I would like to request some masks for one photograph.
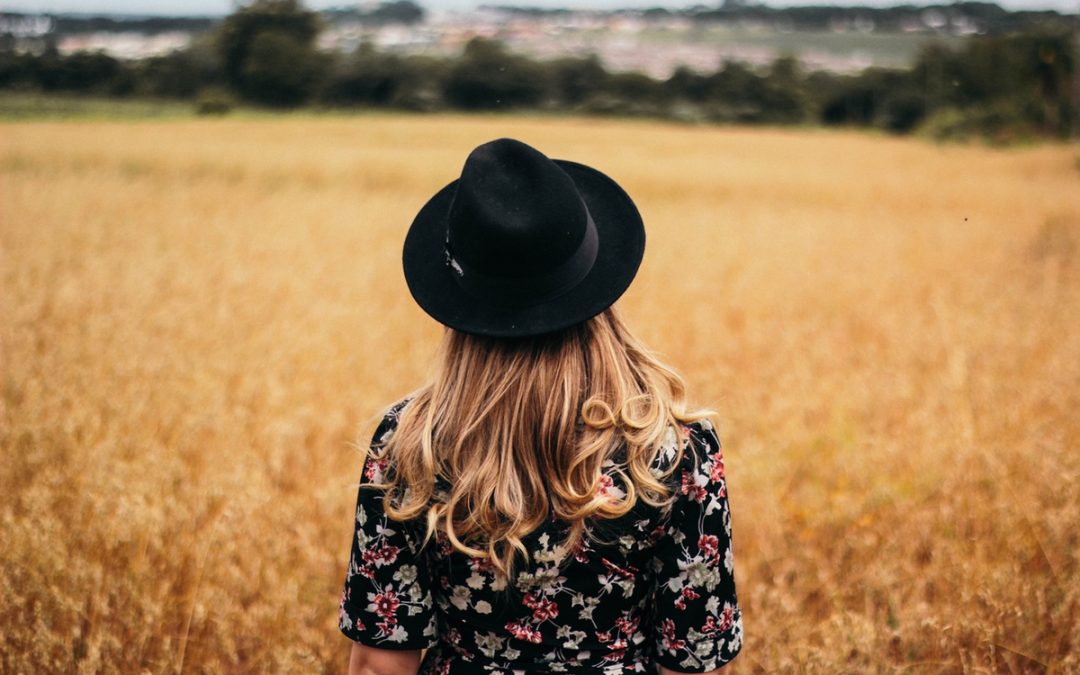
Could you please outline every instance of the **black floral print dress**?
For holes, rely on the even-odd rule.
[[[353,641],[379,648],[399,650],[428,649],[419,672],[426,675],[569,673],[589,674],[658,673],[658,664],[680,672],[708,672],[732,660],[742,647],[742,622],[734,585],[730,515],[721,445],[709,421],[696,422],[671,433],[652,470],[662,472],[675,459],[677,441],[685,445],[682,461],[668,479],[677,496],[673,506],[659,510],[639,500],[631,512],[615,520],[596,520],[577,548],[563,557],[558,547],[566,528],[554,518],[524,539],[532,555],[509,584],[497,578],[487,562],[458,552],[441,536],[423,548],[423,524],[394,522],[383,513],[383,492],[363,485],[381,481],[392,460],[380,454],[407,400],[390,408],[375,433],[358,490],[355,531],[340,607],[340,630]],[[608,462],[598,490],[618,496],[623,493],[614,458]]]

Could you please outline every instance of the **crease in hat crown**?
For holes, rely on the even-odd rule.
[[[553,161],[534,148],[514,139],[502,138],[479,146],[470,153],[462,169],[447,216],[445,244],[447,264],[465,289],[495,303],[527,304],[546,300],[571,288],[587,274],[595,258],[598,243],[594,224],[573,180]]]

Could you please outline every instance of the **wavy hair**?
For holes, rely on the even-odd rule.
[[[706,417],[711,411],[686,411],[684,380],[633,337],[612,307],[594,318],[556,333],[524,338],[488,338],[446,329],[432,379],[411,395],[380,455],[389,459],[385,482],[373,486],[385,490],[384,509],[393,520],[426,519],[425,543],[440,531],[457,551],[488,560],[496,573],[512,579],[517,551],[529,559],[522,540],[552,515],[570,525],[560,549],[562,555],[579,545],[589,518],[614,519],[627,513],[639,499],[660,508],[672,499],[663,471],[656,475],[649,469],[670,434],[683,424]],[[603,490],[602,467],[611,459],[624,495]],[[678,455],[667,472],[678,464]]]

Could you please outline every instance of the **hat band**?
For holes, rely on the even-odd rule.
[[[586,226],[584,238],[576,251],[565,261],[553,269],[538,276],[518,277],[493,276],[482,273],[453,256],[448,241],[445,245],[446,263],[453,273],[453,278],[463,289],[493,304],[515,306],[526,306],[538,304],[562,295],[581,282],[592,268],[597,256],[599,244],[595,223],[586,209]]]

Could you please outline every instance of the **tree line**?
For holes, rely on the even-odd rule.
[[[455,110],[535,110],[662,118],[715,123],[850,125],[904,133],[922,131],[938,137],[981,135],[1002,139],[1033,136],[1065,137],[1075,124],[1076,51],[1071,31],[1061,26],[969,38],[959,50],[931,43],[921,51],[912,67],[905,69],[872,68],[850,75],[805,70],[790,56],[780,57],[763,69],[732,61],[707,74],[681,68],[664,80],[636,72],[609,72],[596,56],[535,60],[511,51],[498,41],[476,38],[468,43],[460,56],[448,58],[381,52],[366,44],[350,55],[316,50],[321,18],[294,0],[257,0],[224,19],[213,33],[174,54],[135,61],[119,60],[98,52],[61,55],[54,50],[37,55],[0,51],[0,89],[129,97],[155,97],[194,100],[203,112],[224,112],[237,102],[273,107],[318,106],[340,108],[383,108],[422,111]]]

